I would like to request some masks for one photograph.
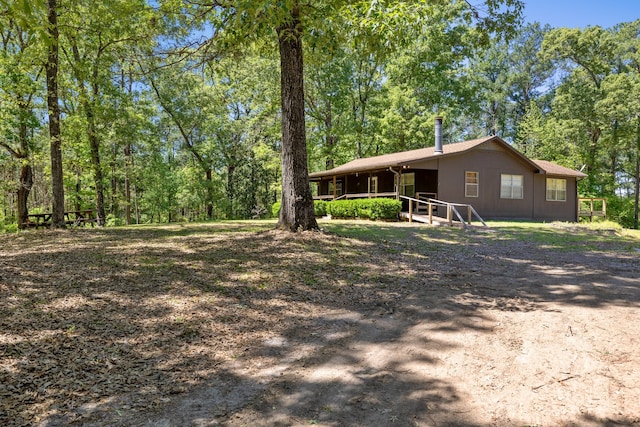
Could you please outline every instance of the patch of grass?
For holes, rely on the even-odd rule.
[[[568,223],[558,222],[546,223],[511,221],[492,221],[487,223],[491,228],[500,231],[499,239],[517,240],[527,242],[540,244],[541,246],[566,251],[595,250],[602,249],[606,246],[617,247],[626,250],[631,250],[640,244],[640,233],[636,233],[637,230],[626,230],[612,222],[600,222],[589,224]]]

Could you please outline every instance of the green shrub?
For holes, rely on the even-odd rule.
[[[336,218],[356,218],[377,220],[378,219],[396,219],[402,208],[402,204],[399,200],[384,198],[377,198],[373,199],[340,200],[329,202],[326,207],[327,213]]]
[[[324,216],[327,214],[327,202],[323,200],[315,200],[314,203],[314,210],[315,216],[319,217]]]
[[[607,207],[606,218],[616,222],[625,228],[633,228],[634,224],[634,199],[629,197],[609,197],[607,200]]]
[[[397,219],[398,215],[402,209],[402,202],[398,200],[385,198],[378,198],[376,199],[370,199],[372,203],[371,210],[371,219],[375,220],[378,219]]]
[[[281,207],[281,202],[276,202],[272,205],[271,209],[271,213],[273,218],[278,218]]]
[[[4,224],[0,223],[0,234],[3,233],[16,233],[18,230],[18,225],[15,223]]]
[[[398,200],[385,198],[377,198],[373,199],[363,199],[341,200],[328,202],[321,200],[314,200],[314,210],[315,216],[323,216],[328,214],[336,218],[353,218],[370,219],[374,220],[379,219],[396,219],[402,207],[402,203]],[[275,202],[271,208],[271,217],[278,218],[281,207],[281,202]]]
[[[337,200],[328,203],[327,208],[327,213],[336,218],[353,218],[357,217],[357,211],[356,207],[355,200]]]
[[[126,221],[122,218],[117,217],[112,214],[108,214],[105,222],[107,227],[117,226],[121,226],[126,225]]]

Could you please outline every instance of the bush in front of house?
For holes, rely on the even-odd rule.
[[[385,198],[378,198],[376,199],[369,199],[371,202],[371,216],[370,218],[374,220],[379,219],[397,219],[399,214],[402,209],[402,203],[400,200]]]
[[[328,203],[326,209],[327,207],[327,213],[331,215],[334,218],[353,218],[357,217],[357,213],[356,200],[336,200]]]
[[[315,200],[314,203],[314,212],[316,217],[321,217],[327,215],[327,202],[323,200]]]
[[[327,215],[327,202],[322,200],[314,200],[314,212],[315,216],[319,217]],[[281,208],[281,202],[276,202],[271,206],[271,211],[272,217],[277,218],[279,217],[279,213]]]
[[[388,220],[397,219],[398,215],[402,208],[402,204],[399,200],[384,198],[376,198],[372,199],[364,199],[340,200],[328,202],[326,207],[327,213],[336,218],[353,218],[370,219],[374,220],[381,219]]]
[[[355,218],[376,220],[380,219],[387,220],[396,220],[402,208],[402,203],[398,200],[386,198],[375,198],[371,199],[361,199],[339,200],[329,202],[321,200],[314,200],[314,210],[315,216],[320,217],[328,214],[335,218]],[[271,210],[272,217],[278,218],[281,206],[281,202],[277,202],[272,205]]]

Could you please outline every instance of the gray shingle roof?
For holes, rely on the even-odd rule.
[[[343,175],[352,173],[376,170],[399,166],[440,156],[447,156],[457,154],[471,149],[496,137],[485,137],[478,139],[444,145],[444,153],[440,154],[435,154],[435,147],[430,147],[402,152],[388,154],[372,157],[356,159],[347,163],[330,170],[315,172],[310,174],[310,178],[338,175]]]
[[[579,171],[568,168],[549,161],[543,160],[533,160],[546,174],[550,175],[567,176],[581,178],[587,177],[587,175]]]
[[[364,172],[385,169],[392,167],[398,167],[438,157],[458,155],[475,148],[489,141],[495,141],[499,143],[536,169],[543,173],[560,176],[568,176],[580,178],[587,177],[584,173],[544,160],[531,160],[500,138],[496,136],[490,136],[457,143],[443,145],[444,152],[440,154],[435,154],[435,147],[431,147],[365,158],[356,159],[332,169],[311,173],[309,178],[319,178],[337,175],[346,175],[358,172]]]

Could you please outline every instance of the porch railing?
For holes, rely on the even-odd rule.
[[[433,224],[433,208],[442,206],[446,211],[446,220],[449,225],[453,225],[454,215],[464,228],[472,224],[473,216],[486,227],[488,226],[483,219],[471,205],[467,204],[451,203],[430,198],[426,200],[404,196],[400,196],[400,199],[404,199],[409,201],[409,207],[408,218],[411,223],[414,218],[414,205],[419,206],[422,204],[426,205],[428,220],[428,224]],[[466,208],[467,214],[467,220],[465,221],[458,208]]]
[[[345,199],[366,198],[389,197],[397,198],[398,194],[397,192],[381,192],[379,193],[346,193],[341,195],[334,198],[333,195],[328,195],[314,196],[314,200],[331,200],[329,201]]]
[[[588,198],[578,198],[579,208],[579,217],[588,217],[590,221],[595,217],[601,217],[606,218],[606,198],[599,198],[592,197]]]

